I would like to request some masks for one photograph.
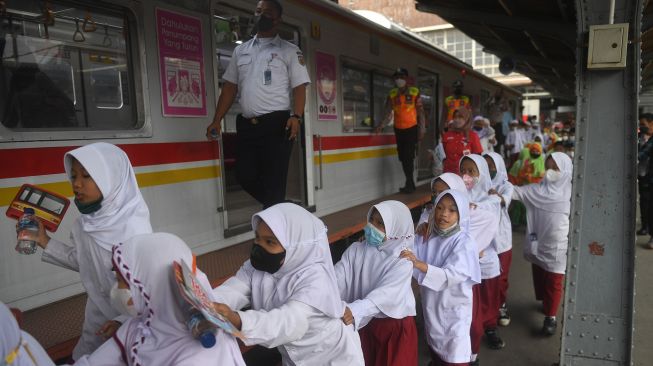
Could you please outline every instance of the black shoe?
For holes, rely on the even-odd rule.
[[[555,334],[556,332],[557,326],[557,322],[556,318],[547,316],[548,317],[545,317],[542,329],[542,333],[547,336],[551,336]]]
[[[504,303],[499,310],[498,324],[501,326],[507,326],[510,324],[511,318],[508,312],[507,307]]]
[[[408,186],[402,187],[398,190],[402,193],[408,194],[412,193],[417,189],[413,186]]]
[[[501,349],[505,347],[505,343],[500,337],[497,333],[496,329],[489,329],[485,331],[485,333],[487,340],[488,345],[490,349],[497,350]]]
[[[643,236],[648,235],[648,230],[645,228],[643,228],[639,230],[635,233],[639,236]]]

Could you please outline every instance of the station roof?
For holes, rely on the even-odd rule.
[[[496,55],[500,58],[509,57],[516,61],[516,72],[524,74],[551,93],[554,97],[575,102],[575,89],[576,13],[574,0],[530,0],[526,1],[506,0],[416,0],[417,10],[436,14],[481,44],[485,51]]]
[[[436,14],[481,44],[487,52],[497,55],[499,58],[510,57],[516,61],[516,71],[526,75],[557,98],[563,99],[571,102],[575,101],[576,33],[576,19],[575,0],[530,0],[526,1],[510,0],[416,0],[417,10]],[[643,12],[641,44],[642,50],[642,94],[653,94],[653,1],[646,1]]]

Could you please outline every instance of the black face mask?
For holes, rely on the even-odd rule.
[[[250,257],[250,262],[255,269],[261,271],[267,272],[273,274],[277,272],[281,267],[285,259],[286,252],[285,249],[282,253],[274,254],[270,253],[258,244],[254,243],[251,250]]]
[[[538,154],[532,154],[531,152],[531,156],[533,159],[537,159],[542,155]]]
[[[483,127],[481,126],[475,126],[472,128],[476,131],[482,131],[483,129]]]
[[[492,170],[491,169],[490,174],[491,179],[494,179],[496,177],[497,173],[497,171],[496,170]]]
[[[642,134],[648,134],[649,130],[650,129],[646,126],[641,126],[639,129]]]
[[[252,33],[255,34],[259,32],[266,32],[270,30],[274,27],[274,20],[271,18],[265,15],[258,15],[254,17],[254,28]]]

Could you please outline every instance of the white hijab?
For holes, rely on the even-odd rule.
[[[442,267],[451,252],[460,245],[466,246],[471,249],[475,249],[475,241],[469,231],[470,217],[469,201],[466,193],[453,189],[442,191],[435,200],[435,205],[447,195],[451,196],[457,205],[459,218],[460,231],[448,237],[442,237],[435,234],[417,244],[416,249],[417,257],[428,262],[430,264],[438,267]],[[478,256],[476,250],[466,250],[465,268],[456,269],[469,274],[471,280],[477,283],[481,283],[481,276]]]
[[[116,146],[108,143],[100,142],[80,147],[65,154],[64,163],[66,174],[71,176],[73,158],[79,161],[93,179],[103,195],[100,209],[94,213],[81,215],[80,219],[83,231],[93,238],[96,243],[109,252],[115,244],[125,241],[135,235],[148,233],[152,233],[149,210],[141,194],[129,159],[125,152]]]
[[[489,156],[493,161],[497,170],[496,176],[492,179],[492,186],[496,191],[501,193],[504,198],[506,202],[506,208],[509,204],[512,196],[512,191],[514,190],[514,186],[509,182],[508,177],[507,169],[504,161],[500,154],[493,152],[483,154],[483,156]]]
[[[300,206],[290,203],[279,203],[252,216],[252,227],[254,231],[262,220],[268,225],[286,251],[284,263],[276,273],[272,274],[262,271],[255,270],[251,272],[252,310],[270,310],[281,306],[290,300],[300,301],[333,318],[340,318],[344,312],[344,305],[341,301],[327,236],[327,229],[323,222]],[[244,265],[250,265],[248,260]]]
[[[545,178],[540,183],[528,185],[519,188],[524,200],[528,201],[535,207],[548,212],[570,214],[570,205],[572,186],[573,164],[571,158],[564,153],[558,152],[554,152],[549,155],[553,158],[561,173],[560,179],[554,182],[552,182]]]
[[[243,365],[242,357],[234,338],[219,330],[216,335],[217,343],[213,348],[206,349],[202,347],[199,341],[193,338],[186,325],[189,316],[187,312],[188,306],[179,293],[172,265],[173,261],[184,262],[192,269],[193,254],[186,244],[177,236],[166,233],[155,233],[135,236],[126,242],[113,246],[113,263],[129,285],[134,305],[139,315],[129,320],[121,327],[113,338],[123,352],[122,359],[129,365],[170,365],[182,361],[199,365]],[[196,277],[206,280],[205,275],[197,269]]]
[[[386,234],[386,240],[378,250],[385,252],[389,255],[394,256],[398,256],[403,249],[412,249],[414,242],[414,230],[411,212],[404,203],[394,200],[389,200],[373,205],[368,212],[366,221],[370,222],[371,216],[374,209],[378,210],[384,222]]]
[[[412,216],[407,206],[399,201],[389,200],[377,204],[370,208],[367,216],[369,221],[374,208],[379,211],[384,223],[386,235],[386,240],[380,248],[373,248],[363,243],[358,248],[362,249],[361,255],[354,258],[360,260],[353,263],[354,268],[345,268],[345,272],[356,271],[356,273],[345,273],[344,277],[348,282],[349,294],[345,294],[349,302],[365,297],[373,302],[384,315],[396,319],[400,319],[416,315],[414,295],[411,288],[412,264],[406,260],[399,258],[399,253],[404,249],[413,250],[414,240],[414,230]],[[399,282],[399,278],[405,276],[405,281]]]
[[[477,205],[486,204],[489,198],[488,192],[492,187],[492,181],[487,163],[481,155],[475,154],[470,154],[460,159],[459,166],[462,165],[463,160],[467,158],[472,160],[475,164],[479,172],[479,181],[472,189],[468,191],[470,195],[469,198],[471,202]]]
[[[54,366],[54,364],[40,344],[30,335],[20,329],[13,315],[5,304],[0,301],[0,364],[11,366]]]
[[[479,253],[486,249],[490,244],[498,228],[500,203],[498,198],[495,200],[486,199],[483,205],[473,202],[478,206],[468,213],[469,221],[468,231],[476,243]],[[462,193],[469,202],[471,202],[470,193],[467,189],[461,177],[452,173],[444,173],[435,179],[440,179],[446,183],[450,189]],[[487,163],[484,165],[487,167]]]

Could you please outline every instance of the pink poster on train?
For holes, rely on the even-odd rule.
[[[203,44],[202,25],[199,18],[185,15],[157,8],[156,13],[156,18],[161,76],[162,101],[163,115],[170,117],[194,117],[207,115],[205,78],[203,54]]]
[[[337,102],[336,75],[336,59],[333,55],[324,53],[317,51],[315,57],[316,61],[317,83],[318,105],[318,120],[337,120],[338,116]]]

